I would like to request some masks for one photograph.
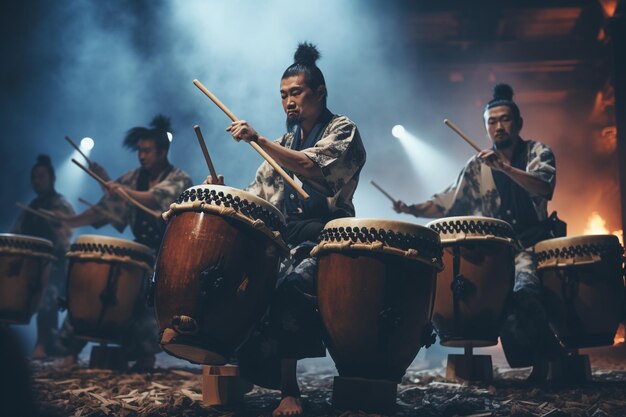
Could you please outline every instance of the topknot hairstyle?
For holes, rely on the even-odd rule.
[[[128,130],[123,142],[125,148],[135,151],[138,149],[138,142],[142,139],[149,139],[154,140],[157,150],[169,151],[170,142],[167,134],[171,129],[170,119],[164,115],[158,114],[152,120],[149,128],[145,127],[134,127]]]
[[[51,158],[47,155],[43,154],[39,154],[37,158],[36,163],[33,165],[32,170],[33,170],[38,167],[43,167],[48,170],[48,172],[53,182],[56,178],[54,167],[52,165]]]
[[[305,82],[307,86],[316,91],[319,86],[326,86],[324,77],[321,71],[316,64],[321,55],[316,46],[310,43],[304,42],[299,44],[294,55],[294,63],[285,70],[282,76],[283,79],[303,73],[305,77]],[[326,107],[327,92],[325,88],[323,104]]]
[[[493,91],[493,98],[488,103],[485,108],[485,111],[494,107],[503,106],[508,106],[511,110],[513,114],[514,119],[518,122],[521,120],[521,116],[519,108],[513,100],[514,93],[513,89],[509,84],[499,83],[494,86]]]

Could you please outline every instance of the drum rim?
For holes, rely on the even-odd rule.
[[[444,225],[453,224],[454,222],[467,221],[481,222],[493,225],[497,225],[508,229],[510,233],[509,235],[484,234],[470,231],[466,232],[452,232],[444,231],[443,233],[437,232],[440,236],[442,245],[448,245],[463,241],[472,240],[486,241],[489,240],[502,242],[515,246],[515,233],[513,227],[507,222],[497,218],[482,216],[452,216],[450,217],[444,217],[430,221],[425,226],[435,230],[434,226],[439,225]]]
[[[556,249],[563,249],[584,244],[596,244],[601,243],[611,245],[615,244],[621,246],[621,245],[617,236],[610,234],[594,234],[592,235],[577,235],[554,238],[543,240],[534,245],[534,250],[536,254],[543,252]],[[568,242],[572,242],[573,243],[565,244]],[[586,239],[589,242],[585,242]]]
[[[79,244],[85,244],[89,243],[94,244],[107,244],[133,250],[152,257],[154,258],[154,250],[147,246],[137,242],[126,239],[113,237],[105,235],[86,234],[78,236],[72,244],[72,246]],[[78,250],[70,249],[70,252],[85,252]]]
[[[19,234],[7,233],[0,233],[0,243],[4,239],[14,239],[30,243],[43,245],[50,248],[50,252],[54,248],[52,241],[47,239],[34,236],[30,235]],[[4,245],[0,245],[0,249],[1,247]]]
[[[439,234],[426,226],[415,223],[403,221],[387,219],[373,218],[345,217],[334,219],[326,223],[323,229],[343,227],[352,227],[357,226],[370,228],[374,225],[364,225],[360,223],[377,222],[385,225],[390,224],[398,224],[404,227],[418,231],[417,233],[432,234],[433,238],[439,238]],[[405,232],[402,230],[396,230],[389,228],[393,231]],[[383,226],[379,228],[386,228]]]
[[[276,207],[271,203],[266,200],[247,191],[229,186],[213,184],[198,184],[200,185],[195,185],[184,190],[181,196],[184,192],[199,188],[204,189],[213,189],[226,192],[243,197],[250,202],[253,202],[262,206],[273,212],[280,221],[282,225],[286,225],[286,220],[284,214]],[[171,206],[175,207],[182,204],[177,202],[178,198]]]

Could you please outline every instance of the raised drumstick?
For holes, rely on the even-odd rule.
[[[388,193],[380,186],[375,182],[376,181],[370,180],[371,184],[387,197],[388,199],[392,201],[392,203],[396,203],[397,201]]]
[[[84,154],[80,148],[69,136],[65,136],[65,140],[84,158],[88,164],[89,165],[91,165],[92,164],[89,158]]]
[[[200,129],[200,125],[194,125],[194,130],[201,148],[209,170],[211,176],[217,181],[217,175],[206,146],[206,144]]]
[[[448,119],[444,119],[444,123],[447,126],[456,133],[478,152],[480,152],[481,148],[468,136],[463,132],[453,123]]]
[[[309,200],[309,195],[302,189],[298,183],[285,172],[283,168],[278,165],[271,156],[266,153],[256,142],[247,142],[279,173],[280,176],[286,181],[306,200]],[[210,99],[233,121],[237,121],[239,119],[214,95],[199,81],[196,79],[192,82]]]
[[[40,209],[34,209],[26,205],[19,202],[16,202],[16,206],[23,210],[36,215],[43,218],[47,220],[57,221],[58,219],[50,212],[46,210],[45,211]]]
[[[128,194],[122,189],[118,189],[116,192],[124,199],[128,202],[134,205],[138,208],[155,217],[160,217],[161,213],[151,209],[136,200]],[[90,169],[84,166],[74,159],[72,157],[71,161],[106,188],[108,183],[105,181]]]

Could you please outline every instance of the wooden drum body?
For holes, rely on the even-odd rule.
[[[539,242],[535,246],[538,262],[538,269],[542,282],[552,329],[566,348],[574,349],[607,345],[612,345],[619,323],[622,318],[624,306],[623,249],[615,235],[591,235],[559,238]]]
[[[0,323],[17,324],[28,324],[32,316],[37,310],[42,293],[47,281],[50,261],[55,259],[53,255],[53,244],[48,240],[25,235],[5,234],[0,234]]]
[[[128,240],[96,235],[79,236],[66,255],[69,260],[67,292],[68,315],[77,337],[94,341],[109,342],[117,342],[131,323],[136,303],[143,299],[154,260],[153,251],[148,247]]]
[[[441,248],[437,234],[424,227],[408,223],[371,219],[344,218],[328,222],[321,234],[321,240],[312,253],[319,257],[319,264],[317,284],[319,310],[326,331],[327,347],[335,363],[340,376],[344,378],[362,378],[398,382],[422,346],[432,344],[432,330],[430,319],[434,297],[436,275],[441,266]],[[395,387],[392,394],[395,400]]]
[[[197,363],[216,365],[225,364],[233,352],[244,340],[265,311],[274,290],[281,257],[288,251],[280,235],[284,227],[284,218],[278,210],[264,200],[238,189],[216,185],[200,185],[186,190],[164,215],[168,223],[155,268],[155,305],[162,334],[161,345],[169,354]]]
[[[501,325],[504,319],[505,304],[513,289],[515,270],[513,230],[508,223],[496,219],[481,217],[449,217],[430,222],[427,226],[439,233],[443,249],[444,271],[438,274],[436,297],[432,320],[443,346],[456,347],[476,347],[496,345]]]

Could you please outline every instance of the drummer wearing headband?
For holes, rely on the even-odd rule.
[[[288,172],[302,181],[304,190],[311,196],[306,201],[266,162],[261,165],[247,191],[257,195],[281,209],[287,219],[286,241],[292,249],[290,258],[281,267],[275,299],[266,318],[240,350],[238,356],[242,376],[261,386],[281,389],[282,399],[273,416],[299,415],[303,412],[296,375],[296,362],[300,358],[326,356],[321,337],[321,324],[315,310],[315,280],[318,262],[308,256],[326,222],[339,217],[352,217],[355,213],[352,200],[366,156],[357,126],[346,117],[333,114],[327,107],[327,91],[323,74],[315,63],[320,54],[314,45],[303,43],[298,46],[293,64],[287,68],[282,77],[280,87],[283,108],[287,116],[287,132],[275,142],[263,137],[247,122],[242,120],[234,122],[226,129],[237,140],[254,141]],[[223,176],[216,179],[208,177],[206,183],[223,184]]]
[[[42,295],[36,319],[37,325],[37,338],[35,347],[31,359],[43,359],[49,356],[57,356],[63,354],[58,345],[58,311],[57,298],[65,293],[65,283],[67,272],[65,254],[69,248],[72,235],[72,229],[61,223],[48,220],[28,212],[23,211],[14,224],[10,232],[14,233],[34,236],[50,240],[54,246],[54,255],[57,259],[52,265],[47,285]],[[37,196],[30,202],[29,207],[33,209],[43,209],[62,213],[67,216],[75,215],[72,205],[55,189],[56,176],[49,155],[39,155],[31,171],[31,184]]]
[[[493,99],[486,106],[483,117],[487,133],[493,144],[492,148],[484,150],[471,158],[461,172],[455,183],[423,203],[408,205],[401,201],[395,203],[394,208],[397,212],[411,214],[417,217],[440,217],[477,215],[502,219],[512,226],[524,248],[516,254],[515,280],[512,313],[508,316],[501,332],[501,339],[507,359],[512,367],[534,366],[529,382],[538,383],[545,381],[548,369],[548,361],[565,353],[549,328],[547,315],[540,298],[541,287],[536,268],[537,264],[531,247],[539,241],[555,237],[551,225],[555,223],[547,214],[547,204],[553,195],[556,178],[555,157],[550,148],[544,144],[533,140],[524,140],[520,137],[523,121],[518,107],[513,100],[513,89],[507,84],[497,84],[494,89]]]
[[[191,178],[182,170],[173,166],[168,160],[170,121],[166,116],[158,115],[152,120],[150,127],[136,127],[129,130],[124,140],[124,147],[136,151],[141,166],[126,173],[114,181],[110,181],[107,173],[100,165],[93,163],[89,167],[102,178],[107,180],[106,194],[96,205],[75,216],[63,217],[64,223],[72,227],[92,225],[97,228],[109,223],[121,232],[129,225],[137,242],[158,251],[165,228],[164,221],[128,204],[114,190],[119,188],[147,207],[159,211],[166,211],[182,192],[192,185]],[[137,359],[134,370],[140,371],[153,368],[155,360],[155,354],[160,351],[158,340],[158,327],[153,313],[142,304],[128,334],[125,345],[127,357],[131,360]],[[62,340],[71,352],[67,362],[75,361],[77,355],[84,346],[84,342],[73,339],[71,327],[66,319],[62,331]]]

